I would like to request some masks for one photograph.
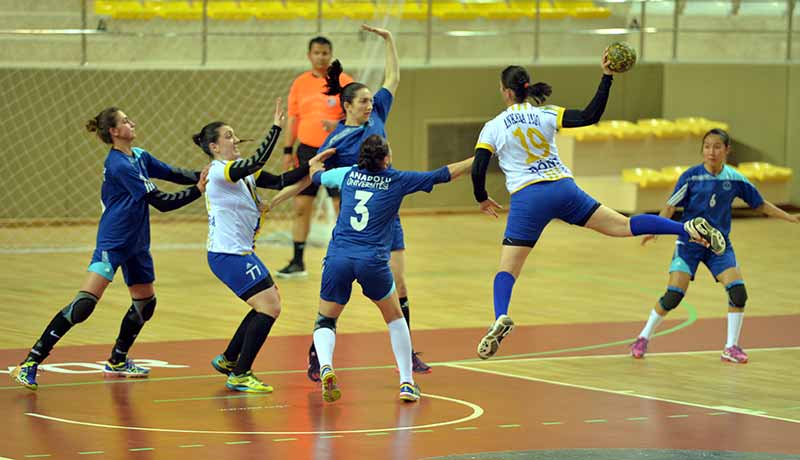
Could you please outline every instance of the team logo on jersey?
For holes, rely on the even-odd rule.
[[[327,105],[330,107],[335,107],[337,103],[337,102],[336,98],[332,97],[328,97],[327,100]]]
[[[730,181],[724,181],[722,185],[723,185],[723,189],[726,191],[730,191],[732,187],[732,185]]]

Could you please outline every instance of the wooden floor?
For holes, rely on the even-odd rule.
[[[716,451],[732,451],[713,458],[800,458],[800,406],[795,387],[800,378],[800,300],[796,262],[800,253],[800,226],[760,218],[735,219],[732,240],[747,283],[749,298],[741,342],[752,358],[748,365],[724,365],[718,356],[725,340],[726,293],[702,268],[680,308],[663,324],[646,360],[633,360],[625,354],[657,298],[663,293],[674,239],[666,237],[643,249],[635,239],[613,239],[555,221],[547,228],[516,285],[510,313],[520,327],[505,341],[498,357],[482,363],[474,359],[474,346],[493,318],[491,285],[498,259],[504,222],[476,214],[404,217],[414,344],[434,366],[434,374],[418,377],[427,397],[416,407],[398,405],[395,398],[396,380],[386,330],[375,307],[361,299],[358,287],[340,322],[335,365],[342,370],[344,399],[334,406],[322,406],[317,388],[305,379],[304,358],[318,303],[320,248],[307,250],[308,280],[279,282],[284,310],[255,367],[277,390],[268,398],[242,398],[228,393],[206,362],[221,350],[247,308],[209,272],[203,249],[153,250],[157,272],[158,309],[133,348],[132,356],[152,360],[154,377],[142,382],[102,381],[96,362],[104,360],[130,301],[120,273],[90,320],[65,336],[48,361],[37,394],[11,385],[0,386],[0,401],[6,415],[0,426],[0,458],[81,458],[90,454],[107,458],[172,458],[188,454],[196,458],[250,457],[323,458],[371,458],[388,453],[391,458],[539,458],[588,458],[574,449],[591,448],[596,458],[643,458],[642,449],[651,449],[649,458],[704,458]],[[91,251],[70,253],[0,254],[0,373],[20,360],[57,309],[69,301],[84,278]],[[263,246],[257,251],[271,271],[281,268],[289,258],[290,248]],[[153,241],[157,246],[160,234],[177,230],[153,225]],[[201,234],[201,226],[181,231]]]

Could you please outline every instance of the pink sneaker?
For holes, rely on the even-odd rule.
[[[721,361],[729,361],[729,362],[742,364],[747,363],[749,358],[747,354],[737,345],[733,345],[733,346],[725,348],[721,356]]]
[[[649,340],[643,337],[638,337],[635,342],[631,346],[631,355],[636,359],[642,359],[647,351],[647,347],[649,342]]]

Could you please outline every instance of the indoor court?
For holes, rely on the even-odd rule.
[[[319,271],[312,269],[307,281],[277,281],[284,300],[283,312],[254,367],[258,375],[276,388],[269,396],[230,393],[209,364],[244,311],[243,304],[214,280],[199,250],[154,250],[161,307],[131,352],[133,357],[153,366],[150,379],[105,380],[97,363],[106,358],[128,292],[113,284],[92,319],[69,335],[42,368],[39,390],[34,393],[6,382],[0,389],[4,407],[2,458],[175,458],[185,454],[197,458],[361,458],[626,459],[649,458],[800,459],[797,438],[800,410],[795,397],[800,347],[796,331],[800,324],[793,297],[797,248],[784,242],[800,238],[800,228],[760,218],[735,218],[733,238],[752,295],[742,336],[751,361],[743,366],[719,361],[724,340],[726,300],[723,290],[702,270],[682,306],[663,323],[645,359],[633,360],[627,350],[663,287],[672,244],[669,237],[643,248],[633,239],[612,239],[558,222],[550,224],[517,285],[510,311],[518,326],[493,359],[482,361],[475,356],[475,346],[491,319],[491,286],[505,214],[498,220],[476,214],[416,214],[405,217],[413,343],[433,368],[433,373],[416,377],[424,395],[417,406],[396,400],[396,376],[387,334],[376,308],[356,296],[341,319],[335,360],[344,397],[333,405],[322,402],[318,385],[305,378],[305,358],[316,309]],[[8,255],[4,277],[7,281],[0,318],[3,329],[2,372],[18,363],[50,310],[81,276],[84,253]],[[282,249],[263,245],[258,251],[269,267],[279,262]],[[8,306],[23,304],[28,292],[37,292],[41,299],[23,310]],[[47,277],[49,286],[30,282]]]

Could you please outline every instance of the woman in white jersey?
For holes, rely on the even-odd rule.
[[[208,263],[215,275],[252,308],[243,319],[225,351],[212,360],[212,366],[218,371],[228,376],[226,387],[235,391],[268,393],[274,389],[254,376],[251,369],[254,359],[265,341],[280,312],[280,296],[268,270],[254,252],[256,237],[260,229],[262,216],[269,209],[258,197],[257,188],[281,189],[291,185],[296,188],[309,185],[309,164],[278,176],[260,170],[271,155],[279,137],[284,114],[278,99],[276,106],[273,126],[253,156],[242,160],[238,147],[240,140],[229,125],[219,121],[208,124],[197,134],[192,137],[194,141],[212,160],[209,172],[206,200],[209,222],[208,244]],[[321,167],[322,153],[310,161],[311,167]]]
[[[684,225],[659,216],[641,215],[629,218],[599,203],[577,186],[568,167],[560,161],[554,136],[560,127],[577,127],[590,125],[599,121],[604,111],[613,78],[605,51],[602,57],[603,76],[595,96],[584,110],[571,110],[555,106],[541,106],[553,90],[545,82],[533,84],[527,70],[518,66],[509,66],[501,73],[500,92],[507,109],[484,125],[478,140],[472,174],[474,193],[482,212],[496,217],[500,205],[488,196],[484,185],[490,156],[496,155],[506,179],[506,185],[511,197],[510,208],[501,255],[500,267],[494,280],[494,298],[495,322],[478,344],[478,356],[485,360],[495,354],[502,339],[513,329],[514,323],[507,314],[512,290],[526,259],[546,225],[554,218],[592,229],[608,236],[621,237],[652,234],[676,234],[708,246],[719,255],[725,251],[725,240],[722,234],[701,217],[689,221]]]

